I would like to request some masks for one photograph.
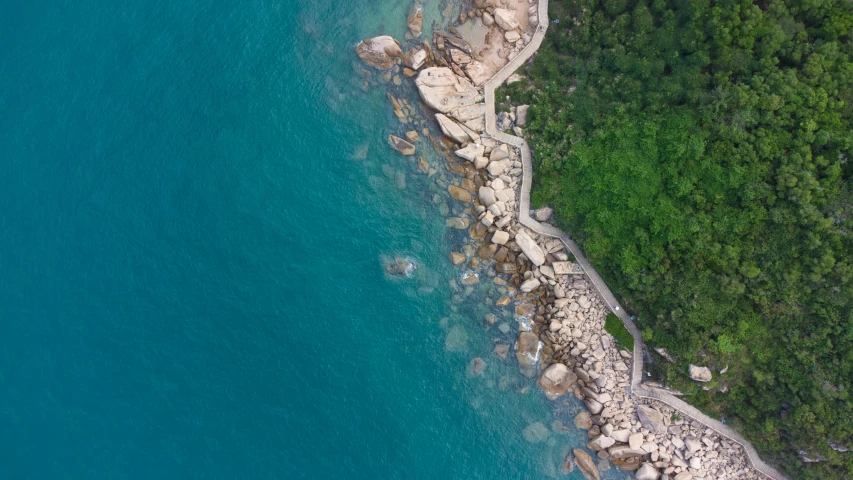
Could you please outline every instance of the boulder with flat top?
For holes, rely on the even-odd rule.
[[[431,108],[445,114],[449,113],[455,109],[474,105],[482,101],[483,97],[474,85],[466,79],[458,77],[449,67],[430,67],[421,70],[415,82],[422,100]]]

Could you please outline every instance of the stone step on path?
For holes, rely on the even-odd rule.
[[[723,437],[740,445],[744,450],[751,465],[756,471],[773,480],[789,480],[785,476],[769,465],[763,462],[752,445],[731,428],[712,418],[680,399],[666,392],[646,387],[642,384],[643,374],[643,355],[644,349],[641,333],[629,316],[620,305],[606,284],[569,235],[553,226],[541,223],[530,217],[529,199],[533,177],[532,152],[524,139],[504,133],[496,128],[495,91],[511,75],[535,54],[544,39],[548,24],[548,0],[539,0],[538,8],[539,24],[529,44],[503,68],[484,84],[486,110],[485,127],[486,133],[495,140],[520,148],[523,168],[518,217],[519,222],[536,233],[560,239],[582,267],[588,278],[612,312],[617,315],[634,338],[634,347],[631,380],[631,393],[642,399],[655,400],[663,403],[716,432]]]

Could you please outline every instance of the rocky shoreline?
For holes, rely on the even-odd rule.
[[[450,262],[460,270],[459,283],[470,287],[488,279],[500,295],[494,306],[513,309],[518,328],[515,351],[521,373],[536,381],[550,401],[570,393],[582,400],[588,409],[574,417],[575,426],[588,431],[588,451],[576,448],[563,464],[564,473],[577,466],[587,478],[597,479],[610,465],[632,472],[640,480],[671,479],[750,479],[762,477],[750,467],[741,446],[720,436],[715,431],[679,415],[663,403],[642,401],[630,395],[632,353],[620,348],[603,327],[608,309],[559,240],[537,235],[517,222],[522,166],[519,150],[486,135],[483,84],[529,43],[538,24],[537,2],[525,0],[474,0],[470,10],[459,14],[456,27],[434,32],[431,42],[416,40],[422,33],[423,10],[415,2],[406,18],[409,32],[405,46],[388,35],[367,39],[356,46],[357,55],[387,81],[398,84],[399,74],[413,78],[423,105],[418,109],[388,93],[394,112],[402,124],[417,126],[401,137],[389,135],[389,145],[403,155],[414,158],[422,134],[442,156],[457,180],[445,183],[441,176],[435,178],[455,202],[446,227],[468,232],[467,244],[458,252],[450,253]],[[497,128],[522,136],[528,107],[520,105],[498,115]],[[437,139],[417,116],[418,110],[433,117],[442,135]],[[505,360],[512,346],[497,339],[493,353]],[[487,364],[477,357],[468,364],[468,374],[478,375]],[[552,210],[543,207],[533,214],[539,222],[550,221]],[[431,176],[437,172],[421,157],[417,158],[420,171]],[[484,32],[482,42],[468,41],[460,32]]]

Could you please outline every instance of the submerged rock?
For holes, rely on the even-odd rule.
[[[486,367],[486,363],[483,359],[479,357],[475,357],[468,364],[466,372],[468,376],[477,376],[481,375]]]
[[[591,414],[587,411],[584,410],[577,414],[574,419],[574,423],[576,428],[588,430],[592,427],[593,423],[592,424]]]
[[[445,341],[445,349],[452,352],[460,352],[466,349],[468,338],[468,334],[464,327],[460,325],[457,325],[450,328]]]
[[[407,26],[412,35],[416,37],[422,33],[423,13],[423,9],[419,3],[415,2],[411,7],[408,14],[407,19]]]
[[[385,270],[388,274],[396,276],[411,276],[412,274],[418,267],[417,263],[413,260],[407,257],[394,257],[390,258],[387,258],[383,260]]]
[[[394,58],[402,57],[403,53],[398,42],[390,36],[379,36],[361,41],[355,48],[357,54],[362,61],[375,68],[387,70],[394,66]]]
[[[448,185],[448,191],[451,196],[458,201],[466,203],[472,201],[472,196],[470,192],[455,185]]]
[[[517,340],[516,347],[516,356],[519,363],[520,371],[529,378],[534,378],[536,374],[536,369],[539,358],[539,341],[537,335],[532,332],[521,332]]]
[[[573,453],[575,462],[586,477],[593,480],[600,480],[600,476],[596,466],[589,454],[580,449],[573,449]]]
[[[527,114],[529,109],[529,105],[519,105],[516,110],[516,119],[515,124],[519,126],[523,126],[526,124]]]
[[[536,422],[527,426],[522,432],[522,434],[526,441],[533,443],[540,443],[545,441],[550,436],[550,432],[544,424],[540,422]]]
[[[538,209],[534,211],[534,216],[538,221],[543,222],[548,221],[552,217],[553,213],[553,209],[549,207],[545,206]]]
[[[404,155],[409,156],[414,155],[416,151],[415,146],[411,143],[401,138],[397,137],[393,135],[388,136],[389,143],[391,147],[399,152]]]

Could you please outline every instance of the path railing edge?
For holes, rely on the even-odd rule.
[[[512,145],[520,149],[522,161],[522,183],[519,201],[518,222],[537,233],[560,239],[572,254],[611,311],[619,317],[634,339],[630,388],[630,393],[642,399],[659,401],[712,430],[742,447],[752,468],[772,480],[788,480],[788,478],[769,465],[762,461],[752,444],[731,428],[708,416],[684,401],[664,391],[642,385],[644,347],[641,332],[621,306],[606,284],[569,235],[555,227],[541,223],[530,217],[530,206],[529,199],[533,178],[532,153],[524,138],[504,133],[496,129],[495,91],[511,75],[536,53],[544,39],[548,26],[548,0],[539,0],[538,7],[539,23],[529,44],[484,84],[484,92],[486,109],[485,128],[487,134],[496,140]]]

